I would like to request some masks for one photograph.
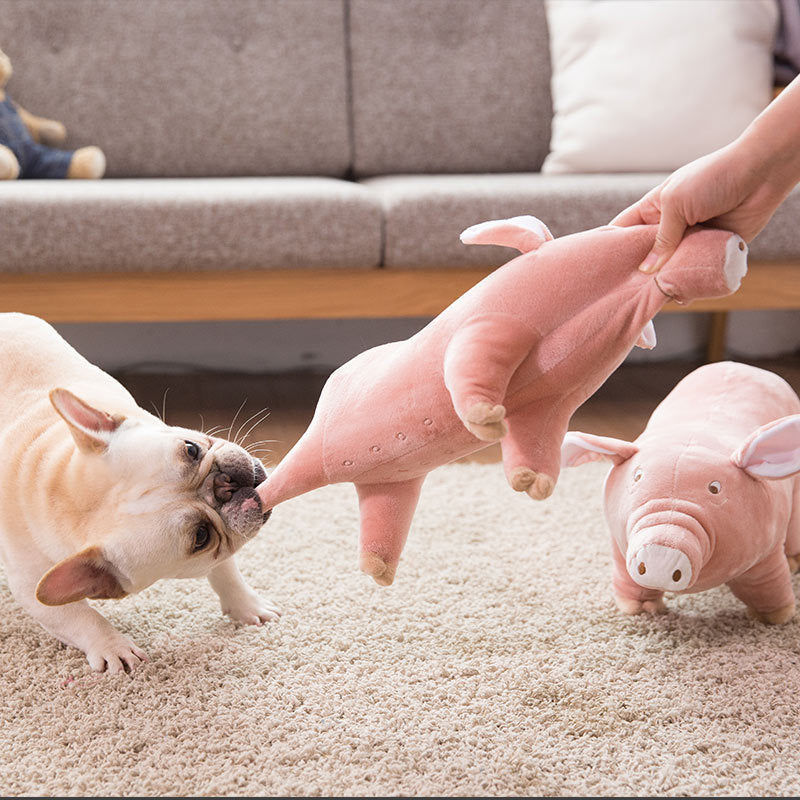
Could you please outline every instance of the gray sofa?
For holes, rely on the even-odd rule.
[[[557,236],[603,223],[658,182],[661,176],[640,174],[545,176],[538,173],[548,148],[552,112],[547,28],[543,5],[537,0],[3,0],[1,45],[15,65],[8,91],[33,112],[65,121],[72,146],[99,144],[108,157],[108,177],[98,182],[10,182],[0,185],[0,283],[4,306],[41,313],[55,321],[271,317],[282,301],[281,316],[327,316],[349,316],[412,315],[416,300],[399,298],[388,273],[403,273],[423,314],[435,310],[512,254],[503,248],[466,248],[457,239],[462,228],[486,219],[530,213],[542,218]],[[741,293],[736,308],[799,308],[800,194],[794,193],[752,247],[752,260],[763,277],[754,300]],[[189,312],[183,299],[190,288],[205,301]],[[252,295],[263,291],[276,302],[255,302]]]

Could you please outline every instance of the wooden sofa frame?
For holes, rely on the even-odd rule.
[[[413,317],[433,317],[487,274],[490,270],[458,268],[383,269],[363,270],[335,268],[331,269],[275,269],[260,271],[232,272],[0,275],[0,310],[27,312],[54,323],[99,322],[146,322]],[[710,362],[724,357],[727,313],[736,310],[800,309],[800,262],[753,262],[740,290],[734,296],[712,301],[698,301],[685,308],[670,302],[664,309],[669,312],[712,312],[706,355]]]

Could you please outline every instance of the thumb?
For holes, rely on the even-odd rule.
[[[639,267],[642,272],[653,273],[657,271],[671,258],[681,241],[688,226],[687,222],[674,203],[667,202],[662,204],[660,221],[653,248]]]

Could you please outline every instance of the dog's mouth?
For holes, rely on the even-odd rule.
[[[259,459],[249,456],[237,458],[216,465],[219,471],[213,476],[212,483],[213,498],[220,514],[232,530],[246,538],[252,537],[270,517],[273,509],[264,509],[263,504],[255,488],[266,479],[266,472]]]

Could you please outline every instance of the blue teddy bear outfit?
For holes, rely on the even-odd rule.
[[[21,119],[15,105],[7,93],[5,98],[0,104],[0,143],[8,147],[14,154],[20,165],[20,178],[66,178],[74,152],[56,149],[36,142]]]

